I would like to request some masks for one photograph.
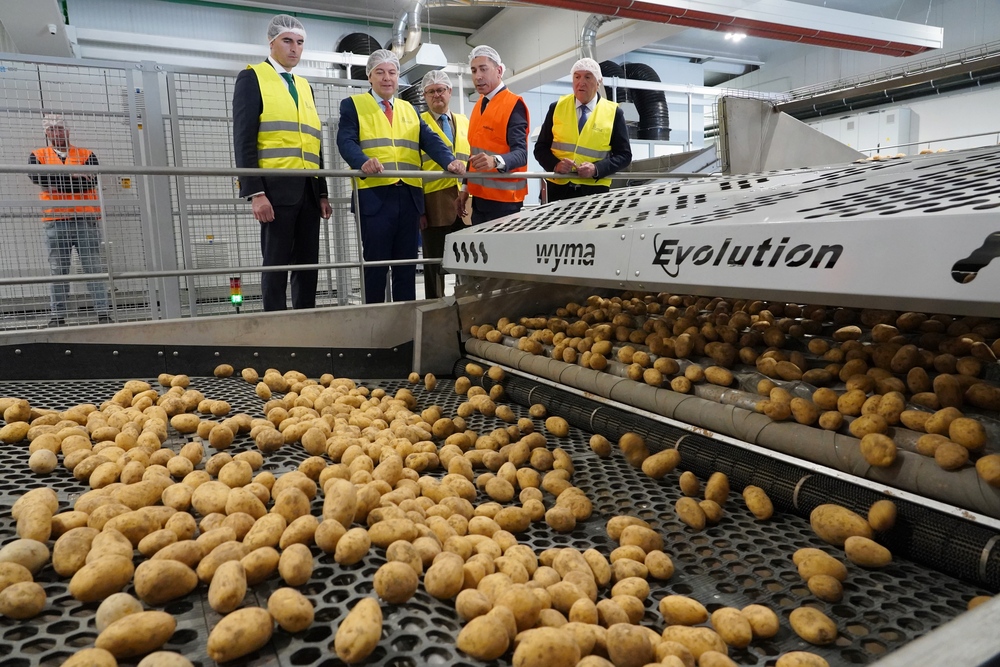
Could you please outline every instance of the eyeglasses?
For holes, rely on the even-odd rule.
[[[441,96],[450,91],[450,89],[442,87],[437,88],[429,89],[424,90],[424,96]]]

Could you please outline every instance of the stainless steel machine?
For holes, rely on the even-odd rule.
[[[781,170],[651,183],[584,199],[554,203],[449,236],[444,267],[461,277],[456,297],[426,302],[162,322],[6,335],[0,339],[0,395],[23,396],[37,406],[58,409],[107,399],[123,380],[186,372],[194,387],[256,417],[263,403],[242,379],[211,377],[218,363],[351,377],[389,392],[410,386],[421,408],[435,404],[451,415],[462,401],[447,378],[432,392],[404,380],[410,370],[458,378],[470,361],[504,367],[503,394],[517,417],[528,417],[528,406],[539,404],[572,424],[568,437],[549,439],[574,459],[574,482],[593,500],[594,516],[566,535],[535,523],[520,539],[536,551],[570,545],[609,553],[615,546],[603,529],[608,518],[621,514],[640,516],[659,530],[677,569],[670,581],[653,583],[642,624],[662,630],[657,601],[668,593],[692,595],[712,608],[760,603],[775,608],[783,627],[777,636],[729,653],[739,665],[771,666],[787,650],[813,650],[835,665],[876,663],[882,665],[994,664],[1000,651],[993,628],[1000,614],[995,601],[965,613],[968,600],[1000,591],[1000,495],[970,468],[947,473],[900,443],[899,465],[875,469],[856,456],[857,442],[848,435],[789,422],[777,423],[754,411],[755,368],[735,366],[732,388],[697,385],[689,395],[627,379],[625,365],[612,361],[602,372],[557,360],[518,349],[518,337],[500,336],[494,343],[469,334],[473,326],[497,325],[499,318],[553,317],[560,307],[626,291],[756,300],[837,307],[907,310],[998,318],[995,209],[1000,205],[1000,150],[984,149],[873,162],[794,168],[787,161],[808,152],[808,133],[780,148],[783,120],[760,112],[760,141],[741,144],[744,153]],[[844,557],[842,552],[819,541],[808,524],[812,508],[832,501],[864,514],[873,501],[886,498],[898,506],[897,526],[876,538],[895,554],[890,567],[870,571],[850,564],[841,602],[823,602],[812,596],[789,557],[795,549],[810,546]],[[314,626],[296,636],[277,631],[269,645],[239,662],[248,665],[340,665],[332,652],[333,633],[349,607],[372,592],[371,576],[385,558],[380,549],[356,565],[343,567],[314,547],[315,575],[302,589],[317,609]],[[5,666],[59,665],[70,653],[93,644],[95,604],[80,604],[67,594],[67,582],[48,569],[39,574],[49,596],[45,612],[31,622],[0,618],[0,651]],[[383,606],[386,632],[366,664],[397,667],[477,664],[453,645],[461,624],[450,603],[435,600],[421,589],[407,604]],[[0,545],[15,537],[10,505],[27,488],[49,484],[66,508],[87,488],[62,469],[43,479],[28,471],[25,446],[5,446],[0,484]],[[732,490],[723,521],[700,532],[687,528],[674,514],[680,471],[692,470],[702,481],[715,471],[727,473]],[[654,481],[616,455],[600,460],[587,445],[593,432],[615,440],[626,431],[640,433],[653,452],[673,447],[682,454],[678,471]],[[201,667],[212,664],[203,651],[208,631],[221,618],[206,605],[204,588],[166,607],[178,618],[178,631],[165,648],[183,653]],[[828,647],[809,646],[789,628],[788,614],[803,603],[820,608],[838,624],[838,639]],[[738,496],[748,483],[764,488],[777,508],[773,520],[757,522]],[[293,470],[308,454],[287,446],[265,460],[266,470]],[[975,411],[989,432],[988,452],[999,446],[996,413]],[[262,604],[281,582],[274,576],[252,592],[245,604]],[[475,413],[468,426],[483,434],[504,423]],[[728,164],[738,152],[731,137],[720,160]],[[231,452],[253,448],[253,440],[240,435]],[[836,326],[823,321],[815,337],[830,337]],[[782,384],[798,396],[810,388],[790,381]],[[472,379],[489,390],[496,382],[485,377]],[[995,383],[995,362],[981,376]],[[169,447],[186,440],[172,431]]]

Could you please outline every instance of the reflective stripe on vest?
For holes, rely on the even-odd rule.
[[[468,138],[469,119],[462,114],[453,114],[454,122],[453,130],[455,138],[454,144],[447,138],[439,124],[430,111],[422,112],[421,117],[428,126],[439,135],[448,148],[455,154],[456,159],[467,162],[470,156],[470,148]],[[442,177],[437,179],[423,181],[423,189],[425,193],[435,192],[459,185],[459,179]],[[426,171],[441,171],[442,167],[435,162],[426,152],[421,152],[422,168]]]
[[[92,152],[85,148],[69,147],[64,162],[50,145],[33,152],[39,164],[77,166],[83,166],[90,159]],[[42,222],[61,220],[78,215],[100,216],[100,206],[81,205],[80,206],[58,207],[44,208]],[[100,198],[95,188],[80,192],[70,193],[52,192],[43,188],[39,193],[39,199],[43,201],[96,201]]]
[[[470,153],[474,155],[482,153],[493,155],[509,153],[511,149],[506,140],[507,122],[516,104],[524,100],[504,87],[490,100],[485,113],[481,112],[482,106],[480,101],[476,103],[469,122],[469,131]],[[523,179],[469,179],[467,187],[472,196],[496,201],[511,202],[522,202],[527,194],[527,181]],[[527,165],[511,170],[511,173],[527,171]],[[528,146],[525,140],[525,151]]]
[[[261,93],[262,105],[257,138],[258,168],[289,169],[318,169],[320,165],[320,150],[322,129],[309,84],[303,77],[293,76],[298,95],[299,103],[297,107],[289,92],[287,83],[269,62],[247,66],[256,73]]]
[[[596,163],[608,157],[611,151],[610,140],[618,104],[598,97],[594,110],[589,116],[581,133],[578,129],[578,120],[575,96],[571,94],[560,98],[556,105],[553,115],[552,142],[551,152],[559,159],[569,158],[578,164],[584,162]],[[546,179],[557,184],[577,183],[583,185],[596,185],[611,186],[611,178],[596,180],[592,178],[567,178],[565,179]]]
[[[391,126],[384,111],[370,92],[351,96],[358,115],[359,125],[359,141],[362,151],[370,158],[377,158],[386,170],[408,170],[419,171],[421,167],[419,143],[420,133],[420,119],[412,105],[404,100],[396,99],[393,104],[393,121]],[[419,178],[369,177],[354,180],[360,189],[391,185],[401,180],[408,185],[421,189],[422,183]]]

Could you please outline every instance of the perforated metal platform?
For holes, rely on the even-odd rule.
[[[448,236],[444,268],[457,273],[605,287],[867,307],[1000,317],[1000,306],[992,291],[1000,276],[1000,243],[994,235],[1000,228],[1000,148],[994,147],[873,162],[649,184],[537,207]]]
[[[692,595],[711,609],[761,602],[774,608],[782,620],[782,631],[772,640],[753,642],[749,648],[729,653],[738,664],[765,667],[786,650],[811,650],[826,657],[833,665],[868,664],[964,612],[968,600],[985,591],[910,562],[897,561],[882,571],[866,571],[850,564],[843,602],[832,604],[816,601],[799,577],[789,556],[799,547],[814,546],[842,558],[841,552],[818,541],[804,519],[780,512],[768,522],[755,521],[736,492],[731,494],[722,523],[695,534],[677,519],[671,506],[679,496],[676,473],[656,482],[626,464],[619,455],[603,461],[590,451],[589,434],[572,427],[568,438],[550,438],[550,446],[564,447],[576,465],[574,481],[594,502],[594,516],[569,534],[555,534],[544,524],[535,524],[518,539],[538,552],[553,546],[595,547],[607,556],[616,545],[603,532],[608,517],[628,513],[649,521],[665,537],[665,549],[673,559],[677,570],[670,582],[652,582],[643,623],[660,631],[663,626],[656,604],[667,593]],[[331,649],[336,626],[356,600],[372,594],[371,576],[384,561],[382,550],[374,548],[362,563],[344,568],[314,547],[315,569],[311,581],[300,589],[315,604],[316,620],[307,631],[293,636],[277,629],[269,646],[231,665],[342,666]],[[47,566],[37,578],[45,587],[49,601],[41,616],[29,621],[0,620],[0,662],[6,667],[57,666],[74,651],[94,645],[96,604],[81,604],[68,595],[67,584]],[[388,667],[416,667],[424,664],[463,667],[483,664],[459,653],[453,644],[461,625],[451,604],[430,598],[421,588],[406,605],[383,605],[385,631],[377,649],[365,664]],[[62,468],[44,479],[29,472],[26,451],[6,446],[0,452],[4,473],[0,482],[0,544],[16,538],[9,510],[17,497],[29,488],[45,485],[55,488],[63,510],[86,488]],[[208,631],[221,618],[208,606],[203,586],[197,592],[164,607],[178,619],[177,631],[165,648],[181,652],[200,667],[215,664],[204,654]],[[0,382],[0,395],[21,396],[38,405],[62,410],[80,402],[102,402],[121,386],[119,381]],[[840,635],[832,647],[810,647],[791,631],[787,614],[805,602],[817,606],[838,623]],[[242,379],[197,378],[190,385],[211,397],[229,401],[234,411],[258,416],[262,403]],[[412,390],[421,409],[435,404],[451,415],[464,398],[454,394],[452,382],[441,380],[433,393],[402,381],[368,381],[363,384],[393,392],[404,385]],[[278,473],[295,468],[307,455],[298,447],[286,447],[267,457],[263,468]],[[250,592],[244,605],[266,605],[267,596],[282,584],[276,575]],[[471,428],[483,433],[505,424],[476,414],[467,419]],[[254,447],[247,436],[238,436],[231,453]],[[173,432],[166,445],[178,448],[182,440]],[[528,417],[526,407],[511,405],[517,417]],[[312,513],[321,514],[322,499],[316,498]],[[491,665],[509,664],[510,654]],[[134,665],[138,660],[122,660],[119,664]],[[536,429],[543,429],[542,420],[535,419]]]

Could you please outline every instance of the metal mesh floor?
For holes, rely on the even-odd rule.
[[[800,547],[819,547],[846,562],[841,551],[819,542],[804,518],[778,512],[767,523],[754,520],[736,489],[731,494],[721,523],[697,533],[684,526],[674,514],[673,504],[680,496],[676,472],[657,482],[628,466],[619,454],[603,461],[589,450],[589,434],[572,427],[568,438],[549,437],[550,447],[561,446],[571,455],[576,469],[573,480],[594,503],[594,515],[570,534],[558,534],[538,522],[518,538],[538,552],[554,546],[594,547],[608,556],[616,546],[603,530],[608,517],[629,513],[645,519],[665,537],[665,550],[674,560],[676,571],[670,582],[652,582],[643,624],[662,631],[658,602],[666,594],[692,595],[709,609],[758,603],[772,607],[783,621],[780,633],[770,641],[755,640],[747,649],[729,651],[739,665],[771,666],[779,654],[793,650],[809,650],[825,656],[831,665],[868,664],[962,613],[971,597],[985,593],[966,583],[912,563],[898,560],[882,571],[867,571],[849,563],[843,601],[833,604],[820,602],[809,592],[791,560],[791,554]],[[229,665],[342,666],[331,645],[339,621],[359,599],[373,594],[372,575],[384,561],[384,551],[376,548],[360,563],[345,568],[314,546],[315,568],[311,581],[300,589],[312,602],[317,613],[312,628],[293,636],[277,628],[269,646]],[[78,649],[94,646],[96,603],[82,605],[68,594],[68,580],[60,580],[49,565],[36,578],[47,591],[47,606],[40,616],[25,622],[0,617],[0,662],[5,667],[57,666]],[[453,643],[462,625],[450,603],[431,598],[422,588],[404,605],[383,604],[384,632],[379,646],[364,664],[391,667],[483,665],[458,652]],[[43,478],[27,469],[28,451],[6,446],[0,456],[5,471],[0,480],[0,545],[16,538],[10,510],[17,497],[30,488],[48,485],[57,491],[63,511],[87,488],[62,468]],[[0,395],[23,397],[39,407],[62,409],[84,402],[102,403],[121,387],[121,381],[0,382]],[[204,652],[208,632],[221,617],[207,605],[207,588],[163,608],[177,617],[177,631],[164,649],[183,653],[199,667],[214,665]],[[788,625],[788,613],[805,602],[819,607],[839,625],[839,639],[829,647],[813,647],[798,638]],[[262,404],[251,385],[237,378],[224,379],[193,377],[191,387],[230,403],[233,411],[259,415]],[[420,410],[436,403],[449,416],[465,398],[454,394],[452,381],[440,380],[435,392],[399,380],[363,382],[393,392],[404,385],[413,391]],[[299,447],[285,447],[266,458],[263,469],[278,473],[294,469],[308,455]],[[250,591],[244,604],[264,606],[270,593],[283,584],[276,575]],[[483,434],[505,423],[476,414],[467,419],[469,427]],[[239,435],[229,453],[234,453],[255,447],[247,435]],[[172,431],[166,445],[177,450],[184,440]],[[511,405],[517,417],[528,417],[526,407]],[[322,497],[317,495],[312,513],[321,515]],[[534,419],[536,430],[543,430],[543,420]],[[508,655],[493,665],[510,664]],[[137,658],[118,664],[135,665]]]

